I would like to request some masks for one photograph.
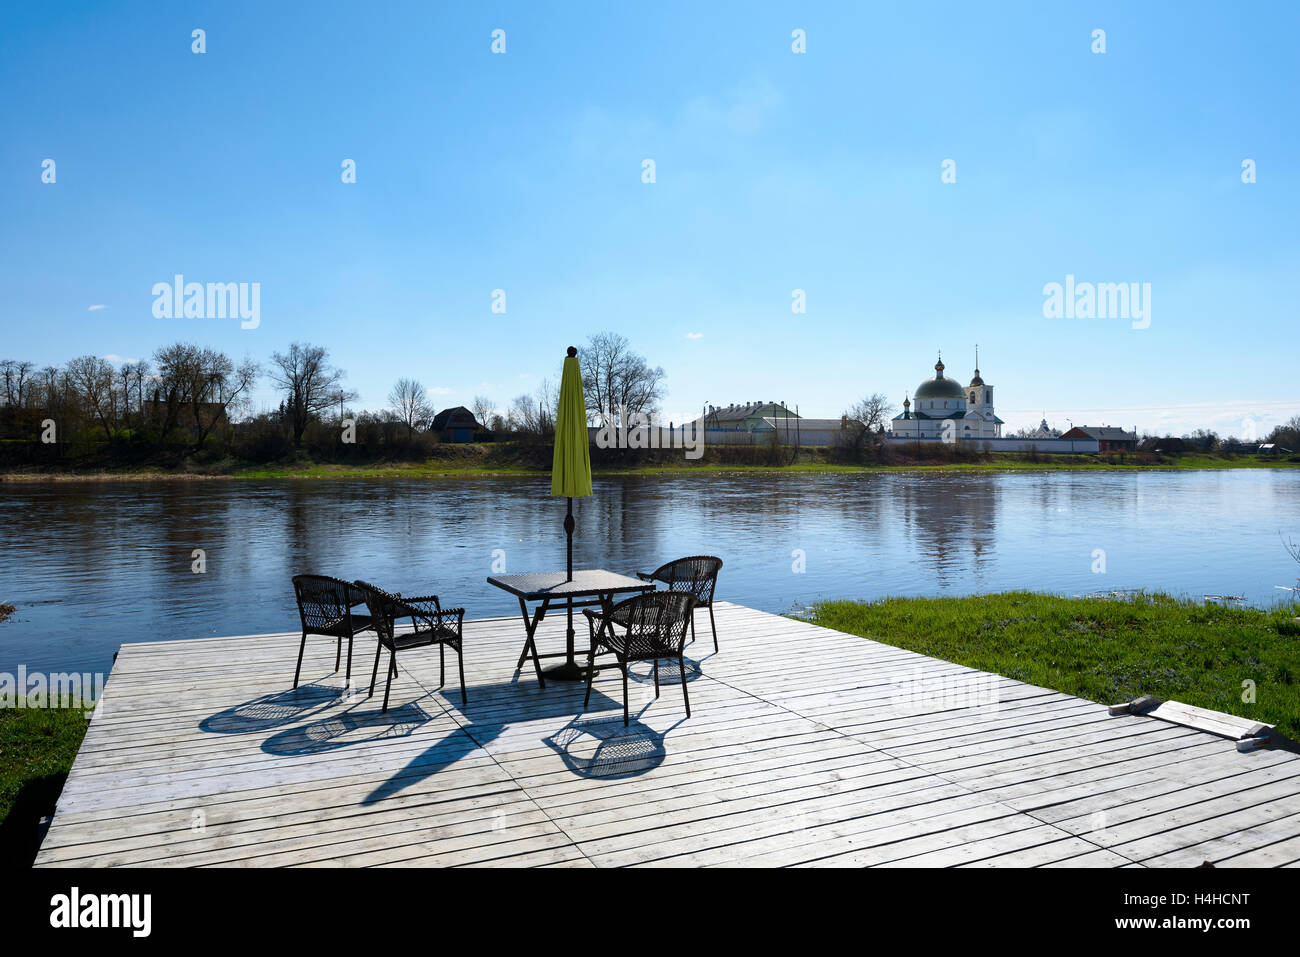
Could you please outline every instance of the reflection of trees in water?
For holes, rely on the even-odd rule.
[[[938,585],[957,583],[962,577],[979,575],[993,558],[1000,486],[998,477],[986,475],[949,476],[909,473],[897,477],[897,512],[916,548],[918,579],[932,578]]]

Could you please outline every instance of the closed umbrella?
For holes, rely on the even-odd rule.
[[[553,458],[551,496],[567,498],[567,513],[564,523],[567,539],[567,579],[572,580],[573,564],[572,541],[575,524],[572,507],[574,497],[586,497],[592,495],[592,484],[586,411],[577,348],[570,346],[564,359],[558,406]]]
[[[592,486],[586,411],[577,350],[571,345],[564,360],[558,405],[553,457],[551,496],[567,498],[567,510],[564,525],[567,542],[567,581],[573,581],[573,535],[575,524],[573,513],[573,498],[592,495]],[[567,680],[580,680],[586,673],[574,664],[574,635],[572,598],[567,603],[567,662],[552,671],[550,676]]]

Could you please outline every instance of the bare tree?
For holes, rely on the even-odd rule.
[[[494,403],[490,398],[481,395],[477,395],[473,397],[472,411],[474,414],[476,421],[486,429],[489,425],[490,421],[495,411],[495,407]]]
[[[35,368],[34,363],[26,360],[0,359],[0,383],[3,389],[2,397],[5,405],[16,409],[24,407],[30,400],[29,392],[31,387],[31,381]]]
[[[405,424],[409,434],[413,434],[419,426],[428,422],[434,416],[434,410],[425,388],[418,380],[403,378],[397,381],[389,395],[389,401],[397,418]]]
[[[626,337],[613,332],[603,332],[591,336],[580,354],[583,376],[584,395],[589,415],[593,417],[600,414],[617,415],[621,408],[625,414],[649,414],[656,411],[665,393],[665,373],[661,367],[650,367],[645,358],[632,351]]]
[[[895,409],[884,394],[874,393],[853,404],[843,415],[844,425],[840,441],[849,448],[860,451],[868,442],[875,442],[883,431],[885,422]]]
[[[68,381],[87,415],[98,420],[104,431],[106,439],[111,440],[113,436],[114,416],[113,390],[114,372],[108,361],[96,356],[86,355],[70,361],[66,368]]]
[[[159,369],[156,397],[163,413],[159,435],[166,436],[181,422],[182,417],[188,420],[195,449],[201,447],[213,429],[229,416],[230,411],[245,399],[261,374],[261,368],[255,361],[246,358],[237,365],[225,354],[215,349],[179,342],[156,350],[154,358]],[[147,370],[133,368],[123,380],[134,379],[141,392]]]
[[[1296,415],[1283,424],[1274,428],[1265,441],[1279,446],[1293,452],[1300,451],[1300,415]]]
[[[285,411],[290,423],[294,446],[300,448],[303,434],[311,417],[318,415],[336,401],[341,403],[355,399],[356,395],[343,389],[342,384],[346,372],[328,364],[328,349],[304,343],[293,342],[286,353],[273,353],[271,379],[285,395]]]
[[[545,437],[554,434],[558,406],[559,388],[548,379],[543,380],[533,395],[524,394],[517,396],[513,401],[507,417],[509,428],[513,431],[534,437]]]

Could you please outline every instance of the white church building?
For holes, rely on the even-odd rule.
[[[904,398],[903,411],[892,419],[892,433],[895,438],[913,439],[944,438],[946,431],[952,439],[973,440],[1001,438],[1003,421],[994,413],[993,388],[980,377],[977,353],[974,376],[965,388],[957,380],[945,376],[941,355],[935,366],[935,376],[922,382],[911,397]]]

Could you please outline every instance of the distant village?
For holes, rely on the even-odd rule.
[[[994,387],[981,377],[977,353],[975,370],[967,386],[946,374],[941,355],[935,364],[934,373],[903,398],[902,411],[886,422],[880,414],[887,406],[879,401],[871,413],[854,417],[847,413],[835,418],[807,418],[778,401],[754,401],[723,406],[710,405],[704,410],[702,440],[705,445],[755,445],[767,443],[804,447],[832,447],[846,444],[854,434],[867,429],[876,440],[888,445],[963,443],[983,451],[1081,454],[1138,451],[1138,432],[1107,425],[1079,425],[1064,431],[1051,427],[1044,418],[1037,427],[1011,436],[1003,436],[1004,421],[995,414]],[[693,447],[699,422],[663,427],[651,421],[648,435],[626,447]],[[603,447],[609,444],[608,432],[595,426],[591,430],[593,442]]]

